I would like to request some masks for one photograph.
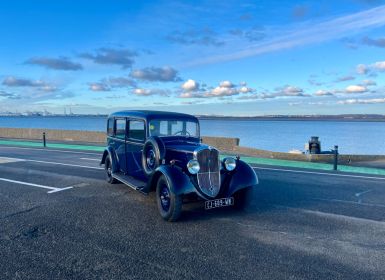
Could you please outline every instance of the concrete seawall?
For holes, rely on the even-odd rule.
[[[90,131],[68,130],[39,129],[10,128],[0,128],[0,138],[13,139],[41,140],[45,132],[47,141],[54,141],[77,142],[91,143],[96,144],[104,145],[106,142],[106,136],[105,132]],[[231,151],[235,147],[239,145],[239,138],[213,137],[209,137],[203,136],[202,139],[204,143],[215,147],[221,150]]]
[[[47,141],[83,143],[91,143],[97,145],[104,145],[106,141],[106,135],[104,132],[69,130],[35,129],[11,128],[0,128],[0,138],[11,139],[34,140],[42,140],[43,133],[45,132]],[[240,138],[212,137],[202,136],[203,143],[213,146],[226,153],[243,155],[247,156],[264,158],[277,159],[300,161],[314,162],[333,163],[333,155],[321,155],[299,154],[295,154],[279,152],[275,152],[239,146]],[[339,155],[339,163],[344,164],[352,164],[362,162],[385,161],[385,155]]]

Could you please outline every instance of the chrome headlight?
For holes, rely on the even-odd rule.
[[[197,174],[199,172],[200,168],[199,162],[197,160],[193,159],[191,160],[187,163],[187,167],[188,171],[192,174]]]
[[[236,161],[235,159],[231,157],[228,157],[224,159],[223,163],[227,171],[233,171],[236,167]]]

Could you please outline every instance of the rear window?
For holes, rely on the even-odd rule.
[[[116,119],[115,126],[115,137],[122,139],[125,139],[126,131],[126,120],[124,119]]]
[[[113,136],[114,132],[114,119],[112,118],[108,120],[107,125],[107,135],[109,136]]]

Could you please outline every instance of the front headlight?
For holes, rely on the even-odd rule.
[[[226,157],[228,158],[225,158],[223,162],[225,167],[227,171],[233,171],[236,167],[236,161],[235,159],[231,157]]]
[[[199,162],[196,160],[193,159],[191,160],[187,163],[187,167],[188,171],[192,174],[197,174],[199,172],[200,168]]]

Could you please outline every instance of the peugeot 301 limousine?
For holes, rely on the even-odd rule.
[[[220,152],[215,148],[201,143],[199,122],[196,117],[186,114],[179,113],[141,110],[142,111],[122,111],[110,114],[107,121],[107,146],[104,151],[101,162],[105,169],[107,181],[112,184],[118,181],[127,185],[134,189],[146,194],[155,190],[159,213],[164,220],[171,221],[177,221],[181,214],[183,201],[204,200],[206,209],[228,206],[243,208],[252,190],[258,183],[258,178],[253,169],[238,157],[227,157],[220,161]]]

